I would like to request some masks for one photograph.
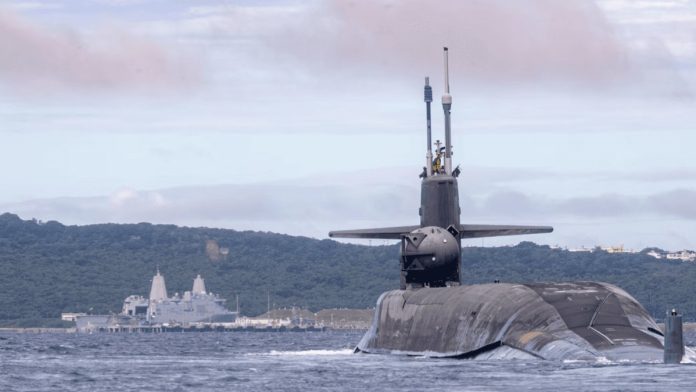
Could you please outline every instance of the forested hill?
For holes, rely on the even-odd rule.
[[[148,295],[151,277],[158,267],[164,276],[170,294],[190,290],[193,279],[199,273],[205,278],[207,288],[229,300],[229,307],[233,309],[235,295],[239,295],[240,307],[243,314],[254,315],[266,311],[268,293],[277,307],[297,305],[314,310],[336,307],[371,308],[381,292],[398,287],[398,246],[361,246],[271,233],[147,224],[106,224],[83,226],[65,226],[57,222],[24,221],[12,214],[2,214],[0,218],[0,325],[47,325],[66,311],[100,313],[119,312],[124,298],[132,294]],[[494,248],[466,247],[463,254],[463,282],[468,283],[490,282],[496,279],[506,282],[524,282],[546,280],[601,280],[619,285],[637,298],[657,318],[670,306],[683,310],[687,319],[696,319],[696,264],[655,259],[644,254],[573,253],[524,242],[517,246]]]

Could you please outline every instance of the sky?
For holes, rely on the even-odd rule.
[[[66,224],[146,222],[268,231],[326,239],[329,230],[418,224],[419,174],[425,160],[425,110],[422,94],[424,76],[430,76],[434,91],[434,138],[443,139],[443,118],[439,98],[443,91],[442,46],[450,47],[454,160],[463,170],[459,180],[462,222],[476,224],[514,224],[553,225],[552,234],[470,240],[465,245],[508,245],[525,240],[568,247],[619,246],[630,248],[696,249],[696,0],[514,0],[371,1],[219,0],[0,0],[0,211],[15,213],[24,219],[57,220]]]

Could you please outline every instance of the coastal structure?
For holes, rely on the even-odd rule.
[[[199,274],[194,280],[192,290],[184,292],[181,296],[176,294],[171,297],[167,295],[165,279],[158,270],[152,281],[149,298],[138,295],[131,295],[124,300],[121,313],[113,315],[78,315],[74,317],[76,324],[77,330],[81,332],[104,331],[119,329],[133,330],[154,329],[165,327],[187,327],[193,325],[205,327],[216,324],[230,324],[236,321],[238,313],[228,310],[225,306],[226,300],[215,294],[207,292],[203,278]]]
[[[685,262],[696,262],[696,251],[685,250],[673,252],[659,251],[653,249],[646,254],[657,259],[674,260],[679,260]]]
[[[352,322],[344,317],[331,324],[317,321],[317,315],[307,310],[297,308],[272,310],[265,314],[257,317],[248,317],[240,316],[238,311],[231,311],[226,308],[226,300],[217,295],[207,291],[204,279],[198,274],[194,280],[191,291],[186,291],[181,295],[168,296],[164,277],[158,269],[152,280],[149,297],[138,295],[131,295],[125,299],[120,313],[109,315],[89,315],[82,313],[66,313],[62,316],[64,320],[76,321],[76,332],[168,332],[201,331],[297,332],[323,331],[328,328],[339,329],[361,328],[361,324]],[[368,313],[371,317],[372,311],[354,310],[359,314]]]

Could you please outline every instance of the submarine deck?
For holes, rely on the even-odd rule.
[[[658,360],[662,357],[662,334],[654,321],[636,300],[627,293],[614,285],[598,282],[574,282],[568,283],[492,284],[390,291],[380,297],[372,326],[355,350],[367,352],[385,352],[463,358],[491,355],[493,351],[504,352],[506,356],[529,357],[548,359],[591,359],[602,356],[612,359]]]

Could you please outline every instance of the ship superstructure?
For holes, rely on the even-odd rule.
[[[194,279],[192,291],[185,291],[183,295],[175,294],[169,298],[164,277],[158,269],[152,280],[149,298],[138,295],[128,296],[124,301],[121,313],[114,315],[93,315],[77,316],[75,320],[78,331],[108,330],[114,326],[145,327],[168,326],[186,326],[194,324],[234,323],[239,313],[228,310],[225,305],[227,301],[218,295],[206,290],[204,279],[199,275]]]
[[[445,91],[441,98],[445,124],[444,145],[438,140],[432,144],[431,113],[431,104],[433,100],[433,94],[428,77],[425,78],[424,99],[426,106],[426,124],[427,128],[426,163],[421,174],[421,201],[419,210],[420,224],[416,225],[366,229],[331,231],[328,236],[335,238],[395,239],[401,240],[401,289],[423,287],[447,287],[460,285],[461,241],[466,238],[503,236],[552,232],[553,228],[548,226],[489,225],[481,224],[461,224],[460,219],[460,209],[457,177],[460,173],[459,166],[453,168],[452,161],[453,149],[451,141],[451,117],[452,99],[449,86],[448,50],[445,46],[444,51],[445,76],[444,81]],[[434,154],[432,150],[433,144],[436,148]]]

